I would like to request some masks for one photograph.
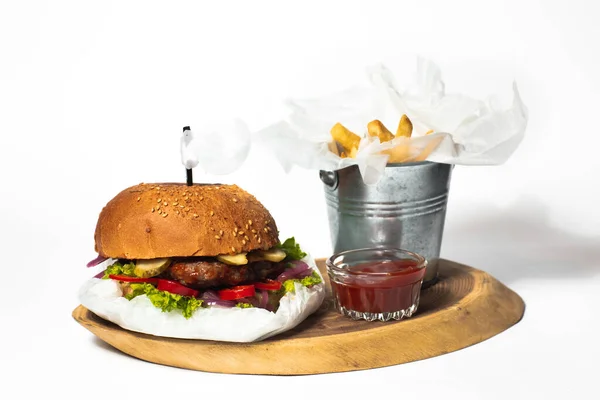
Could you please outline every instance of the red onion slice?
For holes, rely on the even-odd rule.
[[[312,272],[311,268],[305,262],[299,261],[294,261],[292,267],[286,270],[277,277],[277,281],[282,282],[291,279],[297,278],[299,274],[309,270]]]
[[[269,294],[268,296],[268,291],[264,290],[261,290],[260,293],[260,300],[258,306],[259,307],[265,309],[266,309],[268,302]]]
[[[304,271],[300,273],[296,276],[296,278],[301,279],[312,275],[313,274],[313,270],[311,269]]]
[[[250,304],[255,307],[258,307],[259,302],[257,298],[255,297],[247,297],[245,298],[241,298],[236,300],[237,303],[245,303]]]
[[[229,307],[233,307],[237,304],[236,303],[235,301],[221,300],[205,300],[205,303],[209,306],[216,306]]]
[[[94,267],[107,260],[109,258],[99,255],[94,259],[87,263],[87,267],[89,268]]]
[[[103,271],[94,276],[94,278],[98,278],[99,279],[103,278],[104,274],[105,274],[106,270],[103,270]]]
[[[208,302],[211,301],[224,301],[226,300],[221,300],[216,292],[212,290],[205,290],[199,298]]]

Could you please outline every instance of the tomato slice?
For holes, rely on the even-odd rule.
[[[255,296],[255,287],[252,285],[243,285],[241,286],[236,286],[231,288],[225,289],[218,291],[219,298],[222,300],[235,300],[247,297]]]
[[[174,281],[163,279],[157,279],[158,283],[157,284],[157,289],[184,296],[195,297],[199,296],[199,291],[191,288],[189,288]]]
[[[156,284],[158,280],[157,278],[142,278],[134,277],[123,275],[109,275],[109,278],[116,280],[125,282],[140,283],[149,283]]]
[[[279,290],[281,288],[282,284],[281,282],[269,279],[265,280],[267,281],[262,282],[258,282],[254,283],[254,285],[256,289],[273,291]]]

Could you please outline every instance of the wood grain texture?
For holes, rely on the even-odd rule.
[[[514,292],[485,272],[447,260],[439,260],[440,281],[422,292],[420,305],[417,314],[409,319],[393,322],[376,322],[354,321],[337,313],[329,295],[320,309],[296,328],[281,335],[261,342],[244,344],[162,338],[128,331],[100,318],[81,305],[72,314],[74,319],[102,340],[129,355],[154,363],[202,371],[243,374],[292,375],[314,374],[368,369],[400,364],[437,356],[458,350],[483,341],[507,329],[521,320],[525,307],[523,300]],[[324,259],[319,259],[316,263],[324,270]]]

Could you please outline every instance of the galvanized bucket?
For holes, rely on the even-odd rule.
[[[332,244],[335,253],[348,250],[380,246],[386,246],[408,250],[424,256],[429,261],[423,287],[431,286],[437,279],[438,268],[452,168],[453,165],[427,162],[400,164],[388,164],[383,175],[376,185],[364,185],[358,166],[352,166],[336,171],[320,171],[320,177],[324,184]]]

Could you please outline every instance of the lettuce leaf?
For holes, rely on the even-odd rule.
[[[135,263],[131,262],[124,264],[118,261],[106,268],[104,275],[102,279],[109,279],[109,275],[123,275],[128,276],[135,277],[134,271],[135,267]]]
[[[154,306],[160,309],[164,312],[169,312],[176,309],[181,311],[183,315],[186,319],[190,318],[193,314],[195,310],[202,306],[203,301],[194,297],[183,296],[164,291],[159,290],[149,283],[132,283],[129,285],[132,290],[125,293],[125,297],[129,300],[144,294],[148,297]]]
[[[285,291],[284,293],[290,292],[295,294],[295,287],[294,283],[297,282],[306,287],[310,287],[317,284],[322,283],[322,279],[317,272],[313,270],[312,274],[308,276],[301,279],[290,279],[283,282],[282,287]]]
[[[284,251],[287,255],[284,261],[300,260],[306,256],[306,253],[301,250],[300,246],[296,242],[294,236],[286,240],[282,243],[276,246]]]
[[[236,304],[235,307],[242,308],[253,308],[253,305],[249,303],[241,302],[240,302]]]

